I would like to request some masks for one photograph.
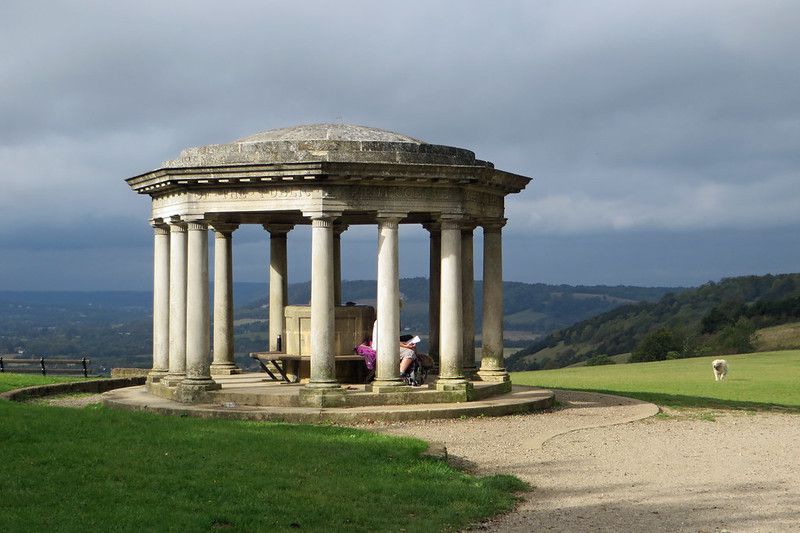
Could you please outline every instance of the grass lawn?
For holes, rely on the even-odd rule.
[[[427,444],[419,440],[384,436],[347,428],[170,417],[101,408],[70,409],[0,401],[0,454],[3,458],[0,479],[0,531],[84,531],[103,530],[138,531],[199,531],[223,529],[243,531],[305,530],[310,531],[451,531],[514,506],[517,492],[527,487],[512,476],[472,477],[439,461],[418,457]],[[4,387],[8,376],[0,376]]]
[[[19,388],[37,385],[42,385],[56,383],[76,381],[86,379],[81,377],[71,376],[43,376],[39,374],[15,373],[4,372],[0,374],[0,393]]]
[[[763,409],[777,406],[800,411],[800,350],[723,356],[729,362],[729,374],[724,382],[715,382],[710,362],[720,356],[631,364],[623,364],[589,367],[575,367],[552,370],[512,373],[512,380],[515,384],[540,386],[549,388],[583,390],[613,393],[637,398],[663,405],[681,407],[725,407]]]

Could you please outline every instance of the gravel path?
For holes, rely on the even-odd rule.
[[[102,394],[86,393],[79,393],[77,394],[73,394],[59,395],[32,400],[35,403],[40,403],[53,406],[78,408],[82,408],[90,405],[102,403]]]
[[[800,414],[683,410],[643,419],[645,405],[653,412],[655,406],[613,396],[561,391],[556,397],[563,407],[555,412],[495,418],[412,422],[370,429],[398,435],[410,435],[445,444],[453,461],[476,473],[511,472],[535,486],[515,512],[478,526],[478,530],[527,532],[537,530],[560,531],[766,531],[800,531]]]

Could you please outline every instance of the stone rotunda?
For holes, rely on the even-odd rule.
[[[189,148],[157,169],[125,180],[135,192],[151,196],[154,239],[153,367],[148,380],[149,392],[184,402],[199,402],[222,398],[219,381],[239,371],[233,358],[232,240],[235,229],[244,224],[261,224],[270,235],[269,345],[264,348],[278,360],[287,351],[287,235],[296,225],[311,224],[311,299],[309,311],[309,378],[296,386],[299,405],[347,406],[349,393],[337,380],[338,310],[342,308],[340,239],[349,225],[377,225],[377,317],[378,339],[375,381],[360,392],[370,394],[373,400],[359,400],[360,404],[385,404],[388,396],[402,403],[418,391],[403,384],[399,369],[400,302],[398,262],[398,224],[420,224],[430,232],[430,352],[438,360],[438,377],[423,391],[436,401],[463,401],[508,392],[512,388],[503,361],[502,235],[505,195],[522,191],[531,178],[495,169],[493,164],[476,158],[470,150],[433,144],[389,131],[353,125],[319,124],[272,130],[225,144]],[[476,368],[473,260],[473,232],[479,225],[483,231],[483,324],[480,368]],[[214,231],[213,359],[212,351],[208,253],[208,230]]]

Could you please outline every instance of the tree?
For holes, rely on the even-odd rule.
[[[719,353],[744,353],[753,351],[753,347],[751,339],[756,330],[752,322],[747,318],[741,317],[735,324],[729,325],[722,328],[717,337],[717,344]]]
[[[679,333],[669,328],[661,328],[646,335],[633,351],[629,362],[639,362],[665,360],[668,353],[673,351],[680,352],[683,347],[683,338]]]

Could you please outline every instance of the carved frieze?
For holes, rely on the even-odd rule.
[[[203,216],[218,213],[257,213],[294,211],[299,212],[322,212],[327,211],[344,212],[403,212],[463,214],[474,218],[503,217],[504,196],[469,186],[452,184],[432,186],[428,184],[421,185],[410,181],[383,183],[377,180],[366,180],[358,185],[337,183],[326,185],[318,183],[266,184],[259,186],[181,190],[167,192],[153,197],[153,218],[163,218],[175,215]]]

